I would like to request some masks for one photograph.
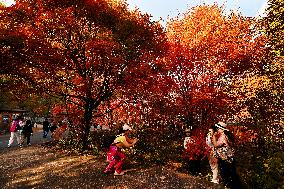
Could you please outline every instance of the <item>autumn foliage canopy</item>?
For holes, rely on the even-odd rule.
[[[191,127],[197,130],[196,135],[207,132],[208,127],[219,119],[221,115],[231,114],[238,110],[236,104],[238,97],[232,94],[231,80],[248,71],[261,69],[261,56],[264,52],[265,39],[254,30],[253,20],[236,14],[224,15],[222,9],[216,5],[210,6],[205,5],[194,7],[178,17],[168,21],[165,29],[159,23],[151,21],[149,15],[140,13],[139,10],[129,10],[125,1],[95,0],[86,0],[82,1],[72,0],[65,1],[47,0],[20,0],[13,6],[7,8],[3,7],[0,14],[1,18],[0,44],[1,52],[1,74],[5,74],[11,77],[20,78],[24,83],[23,87],[29,86],[37,94],[45,93],[61,100],[54,105],[53,116],[66,114],[71,124],[83,134],[78,136],[82,141],[86,141],[92,123],[97,123],[111,127],[115,123],[127,122],[139,128],[148,127],[155,129],[165,128],[170,125],[174,125],[180,128]]]

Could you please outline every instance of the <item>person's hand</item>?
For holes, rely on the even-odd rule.
[[[136,137],[133,142],[134,145],[138,140]]]

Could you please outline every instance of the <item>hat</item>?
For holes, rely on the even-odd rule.
[[[185,131],[186,133],[191,132],[191,129],[185,129]]]
[[[227,130],[229,129],[226,129],[227,124],[223,122],[219,122],[215,124],[216,127],[221,129],[229,131]]]
[[[124,131],[128,130],[132,130],[132,128],[126,124],[124,124],[122,128],[123,128]]]

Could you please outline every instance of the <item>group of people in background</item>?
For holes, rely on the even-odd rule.
[[[33,132],[33,125],[31,121],[31,120],[27,119],[29,120],[24,121],[22,117],[18,116],[13,120],[13,121],[10,128],[11,135],[8,143],[8,147],[10,147],[13,143],[16,137],[16,139],[19,147],[22,147],[26,139],[26,145],[31,145],[30,140],[31,136]]]
[[[33,129],[34,125],[30,119],[25,120],[21,117],[23,116],[16,116],[16,117],[12,122],[10,127],[10,131],[11,135],[9,140],[8,143],[8,147],[10,147],[14,142],[16,138],[19,147],[22,147],[26,140],[26,145],[30,146],[31,144],[31,137],[33,133]],[[48,120],[48,118],[44,118],[46,119],[43,122],[43,138],[47,138],[49,131],[52,133],[54,132],[57,128],[56,124],[53,122],[51,124]],[[51,133],[51,138],[52,136],[52,134]]]

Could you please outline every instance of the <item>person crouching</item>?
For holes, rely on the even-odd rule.
[[[111,173],[115,165],[115,170],[114,175],[122,175],[125,173],[122,171],[123,161],[126,157],[126,155],[121,152],[121,149],[125,147],[131,147],[139,140],[137,139],[131,139],[130,140],[129,135],[132,129],[127,125],[125,124],[120,130],[119,132],[120,134],[116,136],[116,137],[114,141],[109,148],[108,152],[107,153],[107,160],[109,163],[107,167],[105,168],[104,173]]]

